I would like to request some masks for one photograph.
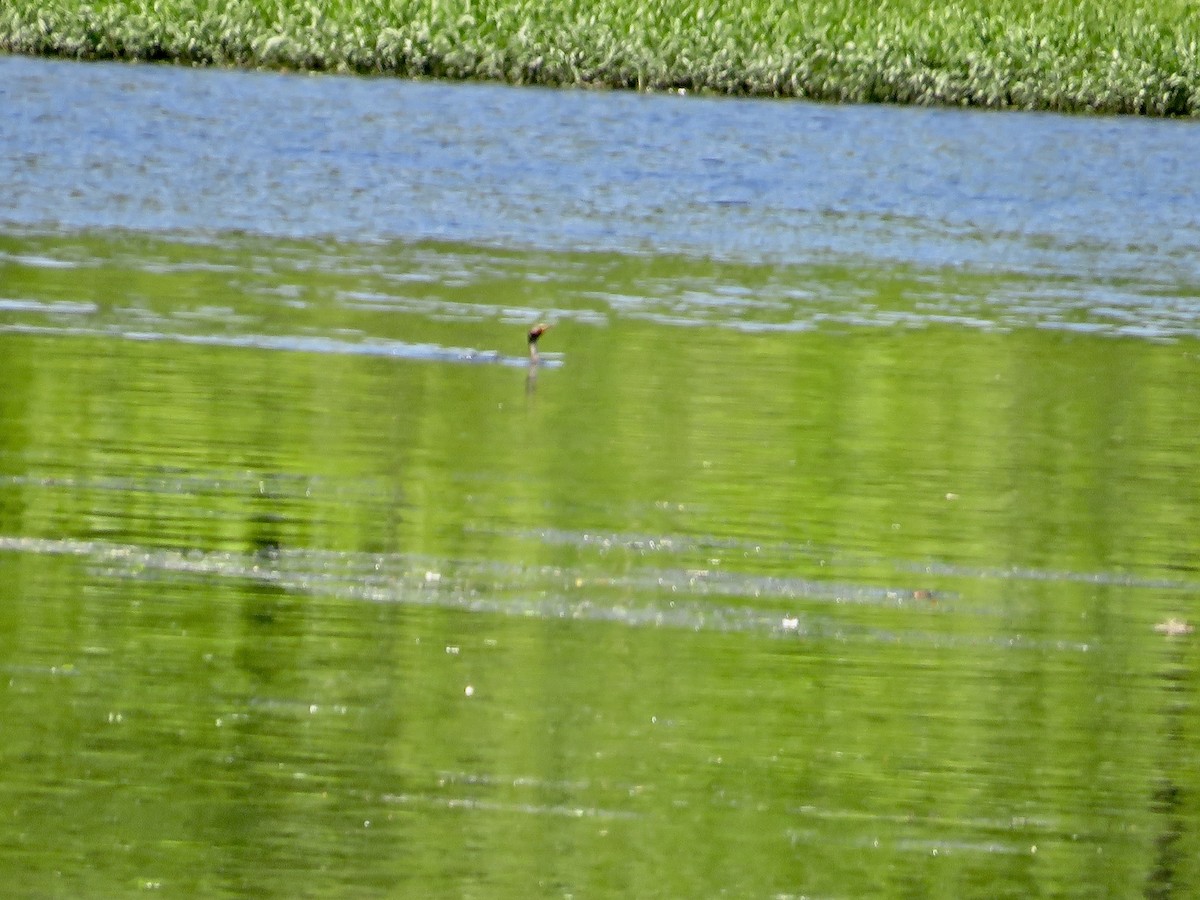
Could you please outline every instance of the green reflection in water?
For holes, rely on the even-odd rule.
[[[432,246],[347,247],[242,241],[176,245],[146,238],[10,237],[0,239],[0,580],[0,653],[5,882],[19,895],[111,895],[151,888],[200,895],[1061,896],[1181,896],[1197,888],[1196,642],[1154,626],[1199,619],[1196,347],[1054,328],[989,303],[1018,288],[1000,275],[741,267],[668,258],[567,257]],[[542,318],[558,323],[541,344],[553,362],[531,375],[522,363],[525,327]]]

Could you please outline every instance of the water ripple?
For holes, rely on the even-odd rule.
[[[59,337],[100,337],[142,342],[163,342],[193,345],[323,354],[384,357],[425,362],[492,364],[510,367],[527,368],[530,364],[529,357],[503,354],[499,351],[449,347],[433,344],[419,344],[369,337],[356,342],[317,335],[209,334],[135,330],[119,327],[101,328],[59,327],[21,323],[0,324],[0,333],[43,335]],[[560,368],[563,364],[562,354],[542,353],[539,365],[548,368]]]
[[[714,579],[710,573],[683,570],[622,575],[549,567],[538,570],[492,562],[477,563],[449,562],[424,557],[274,549],[259,554],[183,551],[99,541],[0,536],[0,551],[76,557],[86,560],[100,577],[142,579],[164,576],[177,580],[192,577],[257,581],[285,590],[376,603],[389,603],[550,620],[576,620],[697,632],[744,633],[793,639],[917,643],[938,646],[979,646],[1084,652],[1093,648],[1090,643],[998,633],[950,634],[909,625],[900,630],[855,622],[799,609],[796,603],[808,599],[880,603],[924,617],[946,615],[950,611],[928,603],[910,603],[897,592],[728,573]],[[718,604],[695,599],[709,594],[742,597],[746,603]],[[907,592],[907,600],[917,599],[919,592]]]

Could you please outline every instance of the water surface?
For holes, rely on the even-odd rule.
[[[0,553],[0,711],[5,882],[19,895],[350,896],[1183,897],[1199,885],[1196,619],[1200,617],[1197,224],[1190,123],[805,105],[5,59],[0,62]],[[551,320],[540,367],[526,363],[524,331]]]

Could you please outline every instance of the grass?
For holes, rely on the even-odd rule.
[[[1108,3],[1025,0],[876,0],[382,0],[275,0],[7,0],[0,9],[0,50],[87,59],[119,59],[503,81],[522,84],[579,85],[793,97],[842,102],[880,102],[1200,117],[1200,3],[1189,0],[1112,0]]]

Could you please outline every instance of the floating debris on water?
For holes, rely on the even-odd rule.
[[[1190,634],[1194,632],[1194,627],[1185,621],[1175,617],[1171,617],[1166,620],[1154,625],[1154,631],[1167,636],[1172,637]]]

